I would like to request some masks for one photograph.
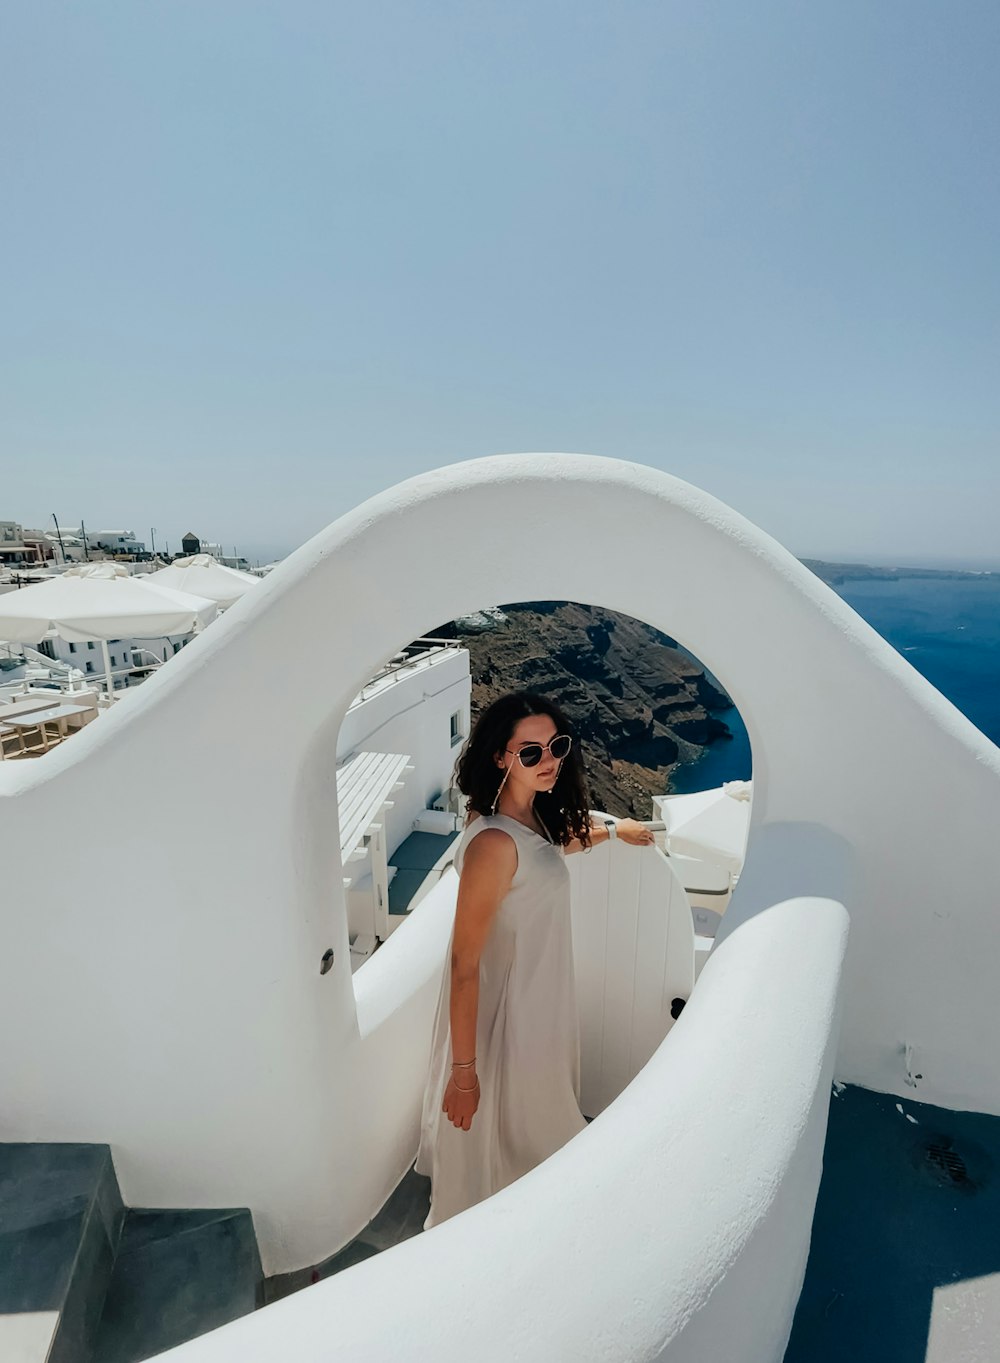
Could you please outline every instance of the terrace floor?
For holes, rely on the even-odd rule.
[[[1000,1117],[947,1110],[857,1088],[839,1086],[833,1097],[809,1261],[784,1363],[997,1363],[1000,1349]]]

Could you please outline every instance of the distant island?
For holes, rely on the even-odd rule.
[[[874,580],[929,579],[948,580],[1000,576],[996,573],[986,570],[981,571],[901,567],[882,567],[864,564],[836,563],[802,558],[800,562],[828,585],[835,586],[855,581]]]

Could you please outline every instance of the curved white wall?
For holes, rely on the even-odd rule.
[[[276,1305],[165,1355],[178,1363],[323,1363],[333,1356],[373,1363],[448,1363],[473,1357],[480,1363],[550,1363],[562,1359],[686,1363],[780,1363],[802,1279],[819,1176],[835,1044],[839,972],[847,931],[846,911],[829,900],[801,899],[773,906],[733,936],[709,958],[691,1001],[671,1033],[619,1099],[545,1164],[466,1213]]]
[[[0,859],[4,868],[0,1024],[18,1043],[0,1050],[0,1136],[111,1141],[127,1201],[149,1205],[252,1205],[268,1272],[318,1260],[356,1232],[403,1166],[398,1145],[372,1160],[362,1119],[369,1099],[405,1133],[420,1075],[396,1087],[399,1065],[420,1066],[412,1018],[431,1007],[426,979],[412,977],[414,1006],[366,1057],[350,976],[337,847],[333,752],[342,715],[363,682],[401,643],[482,605],[521,599],[577,599],[630,613],[683,640],[729,687],[751,733],[756,791],[748,866],[725,922],[729,935],[760,905],[804,893],[841,898],[842,868],[798,857],[779,886],[779,867],[762,858],[762,832],[791,819],[835,834],[854,854],[841,1078],[905,1093],[904,1046],[911,1046],[921,1099],[1000,1112],[993,1054],[979,1043],[998,1023],[992,975],[1000,937],[990,886],[992,842],[1000,822],[1000,753],[835,596],[774,542],[712,498],[649,467],[583,456],[521,455],[462,463],[412,479],[362,505],[297,552],[150,682],[45,760],[0,766]],[[298,688],[280,723],[261,724],[262,697],[279,704],[303,636],[315,640],[313,677],[329,677],[329,690]],[[144,887],[142,900],[59,896],[62,870],[98,888],[114,875]],[[338,953],[334,970],[320,977],[319,959],[329,945]],[[434,572],[442,543],[459,570]]]

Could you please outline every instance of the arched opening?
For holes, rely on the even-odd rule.
[[[488,606],[435,626],[426,636],[403,643],[368,680],[348,707],[336,739],[344,886],[347,893],[352,968],[357,969],[414,909],[451,862],[449,852],[464,820],[465,800],[455,783],[455,765],[475,719],[498,695],[517,690],[535,691],[555,701],[574,723],[593,810],[649,822],[657,829],[659,847],[674,858],[692,902],[697,934],[712,938],[742,868],[749,803],[734,806],[722,793],[731,783],[746,798],[752,775],[749,735],[739,711],[720,681],[674,638],[635,617],[604,607],[573,601],[530,601]]]
[[[533,601],[486,607],[434,625],[422,638],[405,640],[364,683],[343,715],[337,739],[338,794],[352,974],[368,970],[378,952],[407,921],[417,922],[422,904],[450,869],[463,822],[464,802],[454,783],[454,765],[478,713],[498,695],[523,688],[550,696],[569,714],[580,738],[593,809],[663,825],[664,806],[675,796],[705,791],[699,769],[718,782],[750,780],[749,741],[740,713],[720,682],[677,640],[634,616],[580,601]],[[664,978],[669,976],[667,930],[654,921],[657,909],[678,911],[657,895],[675,893],[678,875],[631,884],[635,910],[630,927],[620,921],[621,941],[608,931],[608,914],[594,918],[594,899],[576,911],[580,924],[581,1032],[587,1117],[593,1117],[615,1097],[663,1039]],[[417,1232],[412,1209],[424,1206],[428,1184],[410,1172],[362,1236],[319,1268],[322,1277],[354,1262],[360,1245],[379,1249]],[[687,913],[706,915],[689,892],[729,896],[736,876],[727,871],[718,882],[703,885],[703,874],[683,886]],[[656,959],[646,981],[613,976],[623,961]],[[611,848],[597,849],[605,898],[613,887],[604,865]],[[645,1018],[635,1000],[644,988],[657,1002]],[[706,953],[711,943],[694,918],[691,925]],[[690,852],[672,858],[687,870],[697,863]],[[658,851],[670,852],[666,827]],[[401,1200],[409,1210],[398,1222]]]
[[[505,689],[537,690],[556,700],[575,722],[584,749],[587,778],[595,806],[621,817],[654,818],[651,797],[706,789],[723,781],[750,779],[751,761],[747,729],[725,688],[692,653],[672,637],[630,614],[576,601],[512,602],[441,625],[436,632],[458,639],[470,651],[473,711],[480,710]]]
[[[930,768],[970,782],[975,753],[793,558],[719,503],[653,470],[597,458],[534,455],[452,466],[380,494],[303,548],[255,596],[110,717],[73,752],[6,782],[11,898],[31,896],[39,798],[45,795],[47,840],[59,832],[96,867],[140,876],[153,861],[158,821],[186,828],[185,851],[145,880],[141,906],[83,887],[71,913],[58,897],[20,922],[4,981],[12,1018],[50,999],[81,1022],[73,1049],[60,1028],[31,1028],[9,1065],[22,1130],[44,1107],[51,1129],[88,1133],[96,1110],[131,1152],[134,1199],[151,1206],[167,1169],[176,1206],[251,1206],[269,1273],[313,1263],[355,1238],[406,1172],[420,1103],[420,1038],[427,1034],[447,939],[447,916],[428,899],[351,979],[338,837],[336,733],[359,691],[399,645],[491,600],[577,599],[625,611],[681,638],[728,687],[747,721],[754,747],[754,844],[726,935],[673,1034],[605,1115],[539,1174],[441,1237],[461,1261],[476,1262],[506,1227],[510,1262],[521,1238],[547,1262],[563,1262],[568,1210],[585,1202],[591,1224],[644,1244],[644,1301],[717,1304],[720,1271],[743,1307],[762,1296],[740,1266],[768,1263],[791,1232],[804,1244],[821,1151],[823,1089],[815,1079],[833,1052],[847,879],[872,955],[854,963],[845,1027],[858,1074],[889,1077],[892,1015],[943,1028],[916,986],[939,957],[937,937],[912,933],[910,965],[898,970],[888,920],[865,917],[872,903],[947,903],[954,862],[931,867],[920,854],[932,831],[921,809],[897,798]],[[562,1318],[583,1283],[618,1274],[586,1323],[599,1331],[606,1300],[636,1301],[635,1257],[607,1255],[598,1234],[557,1284],[534,1321]],[[341,1285],[336,1320],[394,1333],[413,1322],[362,1274],[357,1293]],[[466,1310],[460,1274],[436,1274],[440,1241],[411,1256],[408,1282],[442,1310]],[[159,773],[142,801],[118,802],[115,820],[78,821],[80,794],[113,794],[136,768]],[[996,783],[963,816],[963,834],[988,847]],[[487,1304],[517,1310],[521,1282],[501,1276],[485,1285]],[[964,1092],[979,1092],[979,1073],[944,1028]],[[772,1203],[752,1191],[783,1186],[774,1239],[754,1239]],[[692,1272],[676,1280],[676,1226],[691,1229]],[[642,1349],[662,1340],[662,1312],[649,1310]],[[262,723],[262,697],[288,695],[274,723]],[[787,1264],[779,1277],[792,1292],[802,1264]],[[150,930],[157,936],[156,980],[148,975]],[[776,679],[774,639],[790,641]],[[81,1046],[87,1050],[86,1085],[79,1084]],[[48,951],[55,925],[64,949]],[[873,758],[857,782],[859,755]]]
[[[448,905],[429,896],[352,975],[336,776],[338,735],[359,693],[404,645],[489,602],[569,599],[625,612],[683,641],[728,686],[751,731],[756,773],[764,772],[768,807],[783,790],[775,746],[787,731],[760,622],[772,566],[764,551],[747,553],[749,531],[723,509],[663,475],[632,465],[567,456],[527,456],[461,464],[392,489],[348,514],[271,576],[251,607],[237,607],[183,667],[139,700],[167,716],[173,705],[242,714],[256,739],[227,753],[226,780],[255,793],[237,859],[219,863],[196,905],[204,956],[226,973],[241,1011],[224,1010],[216,1051],[238,1064],[245,1111],[254,1113],[258,1139],[238,1146],[208,1131],[231,1180],[260,1206],[265,1246],[275,1270],[311,1263],[357,1236],[412,1161],[424,1073],[420,1052],[431,1026],[449,932]],[[260,696],[288,686],[289,660],[301,658],[304,639],[309,641],[309,672],[275,726],[260,726]],[[218,768],[210,747],[192,742],[186,776],[207,808]],[[231,971],[232,927],[202,909],[212,893],[239,914],[242,970]],[[272,1177],[270,1159],[275,1140],[297,1142],[292,1181]],[[197,1119],[201,1052],[175,1088]],[[252,1059],[244,1059],[244,1018],[257,1019],[263,994],[270,1004]],[[557,520],[602,548],[593,556],[551,532]],[[372,710],[403,684],[384,675],[368,703]],[[510,525],[533,545],[531,555],[510,553]],[[190,1161],[192,1181],[204,1165],[205,1133],[199,1130],[199,1159]],[[401,817],[406,784],[388,797]],[[414,756],[396,740],[377,749]],[[221,859],[206,833],[205,860]],[[155,731],[170,754],[165,720]],[[444,717],[448,741],[456,705]]]

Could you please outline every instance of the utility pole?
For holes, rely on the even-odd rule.
[[[55,513],[53,513],[52,518],[55,524],[59,544],[62,555],[63,565],[65,568],[67,561],[66,554],[61,534],[61,530]]]
[[[150,533],[151,539],[151,558],[155,559],[155,534],[156,532],[155,527],[151,527]]]
[[[89,547],[83,520],[81,518],[81,536],[83,543],[85,558],[89,563]]]

